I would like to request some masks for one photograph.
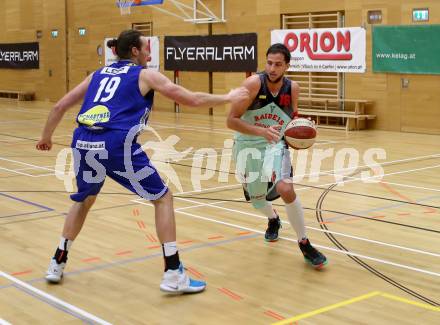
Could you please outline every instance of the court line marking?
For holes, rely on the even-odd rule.
[[[40,211],[36,211],[32,212],[22,213],[10,215],[0,215],[0,219],[3,219],[15,217],[20,217],[30,215],[37,214],[41,213],[48,212],[48,210],[42,210]]]
[[[381,206],[380,207],[357,211],[353,212],[355,214],[360,214],[364,216],[368,216],[365,214],[380,211],[401,207],[406,205],[406,204],[402,202],[403,203],[398,203]],[[413,201],[416,203],[421,203],[434,200],[440,198],[439,194],[438,195],[430,196],[420,199]],[[327,216],[326,221],[332,221],[347,218],[347,216],[339,215],[338,216],[332,217],[328,217]],[[332,213],[335,214],[339,214],[337,213]]]
[[[440,158],[440,154],[433,154],[424,156],[419,156],[408,158],[395,160],[387,161],[381,163],[377,163],[376,165],[385,166],[391,165],[403,162],[409,162],[413,161],[424,160],[430,158]],[[355,170],[359,168],[369,167],[371,166],[365,165],[360,165],[356,167],[351,167],[338,169],[334,169],[320,172],[316,173],[310,173],[301,175],[299,175],[303,177],[308,176],[319,176],[322,174],[320,173],[325,174],[338,172],[343,171],[350,171]]]
[[[55,304],[58,306],[61,306],[75,313],[84,317],[89,320],[96,322],[97,324],[108,325],[112,324],[98,317],[64,301],[51,295],[28,284],[0,270],[0,275],[12,282],[23,289],[31,292],[44,299],[45,300]]]
[[[13,170],[2,167],[0,167],[0,169],[8,171],[12,173],[14,173],[19,175],[24,176],[35,178],[39,177],[50,176],[55,175],[55,172],[51,173],[39,174],[36,175],[30,174],[16,170]],[[31,170],[35,170],[38,168],[28,168]]]
[[[378,241],[370,239],[364,237],[360,237],[343,233],[327,230],[310,226],[305,226],[306,228],[320,232],[333,234],[362,241],[373,243],[380,245],[387,246],[399,249],[432,256],[440,257],[440,254],[435,253],[407,247],[395,244],[385,243],[387,242]],[[221,204],[229,201],[220,201],[213,203],[202,203],[188,199],[184,198],[180,198],[176,197],[176,199],[192,203],[197,203],[197,205],[180,208],[175,209],[175,211],[179,211],[186,210],[192,208],[207,207],[211,207],[220,209],[232,212],[235,212],[251,216],[260,219],[266,220],[267,218],[254,213],[246,212],[239,210],[223,207],[214,206],[217,204]],[[291,225],[288,221],[281,220],[283,224]]]
[[[65,167],[65,165],[63,164],[50,164],[52,165],[47,165],[35,167],[26,167],[17,169],[13,169],[16,171],[33,170],[37,169],[41,169],[45,168],[61,166],[61,167]]]
[[[271,324],[274,325],[283,325],[290,324],[294,322],[333,310],[339,308],[355,303],[375,297],[380,296],[389,299],[412,305],[433,311],[440,311],[440,307],[437,307],[417,302],[403,298],[383,292],[379,291],[374,291],[369,293],[333,304],[306,313],[300,314],[284,320],[277,322]]]
[[[17,174],[24,176],[33,177],[33,175],[26,173],[10,169],[4,167],[0,167],[1,170],[3,170]]]
[[[81,315],[75,313],[67,309],[52,302],[48,301],[32,292],[25,289],[13,283],[12,287],[15,288],[20,291],[31,296],[36,299],[53,307],[54,308],[59,310],[76,318],[83,321],[85,323],[93,324],[88,319]]]
[[[354,256],[377,262],[388,265],[394,266],[400,268],[418,272],[434,276],[440,277],[440,273],[438,273],[402,264],[396,263],[390,261],[377,258],[352,252],[321,245],[315,244],[313,246],[317,247],[334,252],[347,255]],[[263,234],[264,232],[253,228],[242,226],[235,224],[214,219],[182,211],[176,211],[176,213],[182,214],[198,219],[212,222],[235,228],[240,229],[251,231],[256,233]],[[295,243],[299,240],[281,236],[279,237],[283,239]],[[142,202],[138,202],[134,200],[131,202],[135,202],[144,205],[151,206],[151,203]]]
[[[429,191],[440,192],[440,189],[431,188],[425,187],[423,187],[412,185],[400,183],[390,182],[381,181],[381,182],[392,185],[396,185],[397,186],[410,188],[417,189],[425,190]]]
[[[281,325],[290,324],[296,321],[314,316],[328,311],[349,305],[357,302],[371,298],[380,294],[380,291],[374,291],[366,294],[330,305],[305,313],[292,317],[276,323],[272,323],[272,325]]]
[[[12,325],[12,324],[3,319],[0,318],[0,325]]]
[[[116,266],[120,266],[125,265],[132,263],[140,262],[154,258],[159,257],[163,258],[163,254],[161,250],[160,252],[144,256],[108,262],[89,268],[85,268],[67,272],[64,273],[65,276],[70,276],[85,273],[94,272],[99,270],[110,269]],[[192,246],[186,247],[180,247],[179,250],[181,252],[187,252],[204,248],[219,246],[244,240],[252,239],[258,236],[255,234],[248,234],[214,242],[210,242],[198,244]],[[28,280],[27,283],[31,283],[42,282],[46,280],[43,278],[33,278],[35,279]],[[0,290],[12,287],[14,284],[9,284],[7,285],[0,285]]]
[[[385,173],[382,175],[377,175],[365,177],[364,178],[360,177],[356,177],[344,175],[340,175],[334,174],[329,173],[329,175],[342,176],[345,178],[349,178],[351,180],[346,181],[344,180],[337,182],[321,185],[322,186],[330,186],[328,185],[347,183],[359,180],[365,181],[366,180],[374,179],[388,176],[402,174],[419,171],[424,170],[432,169],[440,167],[440,164],[436,165],[431,166],[412,169],[389,173]],[[384,182],[382,183],[386,183],[388,182]]]
[[[435,165],[431,166],[421,168],[411,169],[402,171],[390,173],[385,173],[382,175],[377,175],[365,177],[356,177],[340,175],[330,172],[338,170],[331,170],[328,172],[324,171],[319,173],[327,174],[329,176],[342,176],[346,178],[352,178],[348,181],[344,180],[330,183],[316,185],[316,186],[323,187],[337,184],[338,185],[349,183],[357,181],[362,181],[369,180],[381,177],[385,178],[387,176],[406,173],[423,170],[431,169],[440,167],[440,165]],[[383,166],[393,164],[400,162],[404,162],[424,159],[429,158],[440,157],[440,154],[434,154],[436,155],[419,156],[410,158],[391,161],[377,164]],[[440,192],[440,189],[436,189],[424,187],[419,187],[414,185],[410,185],[385,181],[382,180],[383,183],[388,184],[399,186],[433,191]],[[300,175],[295,175],[293,179],[298,178],[302,178],[314,174],[304,174]],[[301,188],[300,190],[310,190],[313,188]],[[235,186],[240,185],[238,182]]]
[[[389,299],[398,301],[404,303],[427,309],[433,311],[435,311],[440,312],[440,307],[437,307],[411,300],[401,297],[383,292],[381,292],[381,296],[382,296]]]
[[[34,167],[36,169],[42,169],[50,171],[56,171],[52,168],[48,168],[36,165],[23,162],[16,160],[9,159],[1,157],[0,156],[0,160],[9,161],[7,162],[12,162],[27,166]]]
[[[410,266],[381,259],[349,251],[346,251],[330,247],[317,244],[314,244],[314,246],[322,249],[327,250],[341,254],[358,257],[384,264],[413,271],[438,277],[440,277],[440,273],[435,272]],[[194,218],[202,220],[220,224],[239,229],[247,230],[256,233],[264,234],[264,232],[253,228],[248,227],[222,221],[215,219],[194,214],[182,211],[174,211],[177,213],[183,214]],[[287,238],[289,237],[280,236],[279,238],[292,242],[297,242],[297,239]],[[140,201],[132,200],[134,202],[141,204],[141,205],[152,206],[152,204]]]
[[[6,197],[13,200],[28,204],[29,205],[37,207],[43,209],[47,211],[53,211],[55,210],[51,208],[34,202],[22,199],[18,197],[0,192],[0,196]]]
[[[241,184],[237,183],[237,184],[221,186],[207,188],[205,189],[189,191],[179,192],[173,193],[173,195],[189,194],[194,193],[203,193],[215,190],[222,189],[228,189],[241,188],[242,186]],[[140,200],[144,200],[141,198],[137,199]]]

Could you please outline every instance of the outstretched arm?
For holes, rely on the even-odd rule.
[[[261,84],[260,80],[258,75],[253,75],[245,80],[242,86],[248,90],[250,94],[249,99],[238,102],[232,102],[231,109],[227,118],[227,127],[243,134],[258,136],[264,137],[268,142],[278,142],[280,138],[279,129],[281,128],[278,126],[272,126],[268,128],[253,125],[241,119],[241,116],[245,113],[252,102],[258,94]]]
[[[159,92],[165,96],[181,104],[197,107],[204,106],[215,106],[227,103],[228,102],[233,102],[245,100],[248,96],[248,91],[242,87],[232,90],[227,94],[218,95],[201,92],[193,92],[181,86],[172,83],[169,79],[159,72],[146,69],[141,72],[140,79],[140,88],[142,93],[146,93],[149,89],[153,89]]]
[[[67,110],[84,98],[89,84],[92,77],[90,74],[87,78],[78,85],[59,100],[54,106],[49,115],[45,125],[40,139],[36,146],[37,150],[50,150],[52,146],[52,142],[51,138],[56,128]]]

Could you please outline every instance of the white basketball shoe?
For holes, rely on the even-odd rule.
[[[206,287],[206,282],[194,280],[188,277],[184,270],[182,262],[178,270],[168,270],[164,273],[162,281],[160,285],[160,290],[165,292],[174,294],[193,293],[198,293],[203,291]]]
[[[46,281],[52,283],[59,283],[61,280],[63,276],[63,272],[66,265],[66,263],[62,263],[58,264],[54,258],[52,258],[48,269],[45,277]]]

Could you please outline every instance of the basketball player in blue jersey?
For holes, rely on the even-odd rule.
[[[80,231],[88,213],[104,183],[104,178],[108,176],[126,188],[144,198],[152,201],[155,209],[156,230],[163,249],[165,268],[160,290],[171,293],[189,293],[202,292],[207,283],[190,279],[186,274],[179,258],[176,243],[176,231],[172,195],[145,153],[136,141],[137,136],[146,123],[153,104],[154,91],[158,91],[165,96],[179,103],[192,106],[211,106],[248,99],[248,92],[244,87],[235,89],[224,95],[215,95],[199,92],[195,93],[173,83],[159,72],[144,68],[150,59],[149,41],[137,31],[129,30],[121,33],[117,39],[109,41],[107,45],[113,48],[119,58],[118,62],[96,71],[63,97],[54,107],[50,113],[40,139],[36,146],[38,150],[50,150],[52,146],[51,138],[64,113],[75,104],[83,100],[82,106],[77,117],[78,128],[74,131],[72,145],[74,153],[74,162],[77,175],[76,179],[78,192],[70,196],[74,203],[66,217],[60,243],[50,263],[46,276],[48,282],[57,283],[61,281],[70,247]]]
[[[265,71],[249,77],[244,81],[243,86],[249,90],[250,96],[248,100],[233,103],[227,121],[227,126],[236,131],[234,146],[234,157],[236,162],[238,174],[241,178],[246,198],[257,209],[264,215],[268,217],[268,227],[265,233],[265,241],[276,241],[281,224],[280,219],[270,202],[280,197],[285,203],[286,213],[291,224],[297,235],[298,243],[306,261],[318,270],[327,263],[326,257],[312,246],[306,234],[303,209],[298,197],[293,188],[290,154],[286,144],[282,137],[285,128],[290,121],[298,116],[298,105],[299,87],[297,83],[283,77],[290,64],[290,51],[282,44],[274,44],[267,50]],[[250,147],[254,151],[252,159],[248,155]]]

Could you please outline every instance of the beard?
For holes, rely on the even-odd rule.
[[[272,81],[267,73],[266,74],[266,78],[269,83],[275,84],[279,82],[284,76],[285,75],[282,75],[276,79]]]

